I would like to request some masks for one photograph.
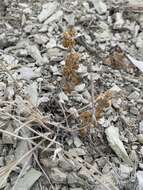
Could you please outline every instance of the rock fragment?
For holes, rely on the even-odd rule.
[[[129,100],[133,100],[137,101],[140,95],[137,91],[135,91],[131,93],[128,97]]]
[[[121,140],[120,141],[119,133],[119,129],[114,127],[115,126],[112,126],[108,127],[105,131],[109,144],[114,151],[124,162],[130,166],[132,165],[132,163],[127,153]]]
[[[38,16],[39,21],[42,22],[52,15],[55,11],[57,9],[58,3],[53,1],[54,2],[50,2],[48,3],[43,5],[42,10],[40,14]]]
[[[66,173],[61,171],[57,168],[52,168],[51,174],[49,175],[51,175],[51,179],[52,179],[54,183],[59,184],[65,184],[67,179],[67,174]]]

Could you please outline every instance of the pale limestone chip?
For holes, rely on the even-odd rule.
[[[39,179],[42,174],[42,173],[38,171],[33,168],[32,168],[24,175],[25,176],[19,179],[17,184],[15,185],[14,190],[27,190],[31,189],[31,188],[35,182]]]
[[[76,86],[75,87],[75,91],[80,92],[82,92],[85,88],[85,84],[83,83],[81,84],[80,84]]]
[[[125,163],[129,165],[129,166],[132,165],[132,162],[129,157],[127,153],[121,140],[120,141],[119,133],[119,129],[113,126],[109,126],[111,127],[108,127],[105,131],[109,144],[118,157],[122,159]]]
[[[41,12],[38,16],[38,20],[41,22],[42,22],[52,15],[55,11],[57,9],[58,3],[56,2],[50,2],[48,3],[43,5],[42,11]]]
[[[63,11],[62,10],[58,10],[57,12],[47,19],[44,23],[44,25],[47,25],[52,22],[59,20],[63,15]]]
[[[38,92],[37,88],[38,90],[37,82],[34,82],[32,83],[28,86],[26,90],[31,102],[34,106],[37,106],[38,100]]]
[[[59,98],[61,103],[65,103],[64,102],[69,100],[67,95],[63,92],[60,92],[59,94]]]
[[[132,57],[128,54],[126,55],[131,62],[133,64],[141,71],[143,72],[143,61],[139,61]]]

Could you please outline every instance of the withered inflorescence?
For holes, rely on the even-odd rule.
[[[80,58],[79,54],[78,53],[74,51],[75,41],[75,31],[73,27],[72,27],[66,32],[64,32],[63,37],[63,46],[68,49],[69,52],[65,59],[65,64],[63,70],[63,76],[65,80],[64,85],[64,90],[66,93],[70,93],[73,89],[75,86],[75,85],[79,84],[80,80],[80,78],[76,72],[79,66],[78,67],[78,62]]]

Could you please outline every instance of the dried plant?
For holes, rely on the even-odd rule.
[[[80,83],[80,78],[76,72],[79,66],[78,67],[78,62],[80,58],[79,54],[78,53],[74,51],[75,41],[75,31],[73,27],[69,27],[71,28],[66,32],[64,32],[63,37],[63,46],[67,48],[69,52],[65,59],[65,65],[63,69],[63,77],[65,81],[64,84],[64,90],[66,93],[70,93],[74,87],[76,85]]]
[[[89,111],[84,111],[80,113],[80,117],[81,123],[83,127],[82,128],[81,127],[79,131],[81,136],[84,137],[86,136],[91,126],[92,122],[92,113]]]
[[[86,125],[92,122],[92,116],[91,112],[87,111],[83,111],[85,112],[81,112],[80,116],[81,122],[85,125]]]
[[[74,36],[72,36],[67,32],[65,32],[63,36],[63,46],[66,48],[73,48],[75,45],[75,41],[73,37]]]
[[[77,63],[79,59],[79,54],[77,53],[71,53],[68,55],[67,56],[65,60],[65,66],[63,70],[63,72],[64,76],[68,77],[70,80],[75,73],[75,70],[78,69],[78,64]]]
[[[63,46],[66,48],[74,48],[75,44],[75,38],[74,40],[75,35],[75,31],[73,27],[70,27],[68,31],[64,32],[63,37]]]
[[[106,91],[106,92],[99,95],[96,99],[96,119],[99,120],[102,116],[104,112],[105,108],[107,108],[111,106],[111,103],[112,95],[111,91]]]
[[[107,56],[104,62],[105,64],[110,66],[115,69],[121,69],[125,67],[124,60],[125,56],[123,51],[120,50],[122,49],[116,48],[109,54],[111,55]]]

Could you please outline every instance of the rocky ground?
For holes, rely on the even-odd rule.
[[[143,4],[142,0],[56,0],[0,0],[0,96],[0,189],[7,190],[102,190],[143,190],[143,90]],[[71,76],[71,71],[66,58],[70,49],[63,46],[63,33],[67,31],[71,25],[75,31],[73,39],[74,46],[72,47],[79,57],[78,63],[74,69],[74,79],[78,78],[70,90],[66,88],[68,75]],[[74,62],[72,58],[70,64]]]

